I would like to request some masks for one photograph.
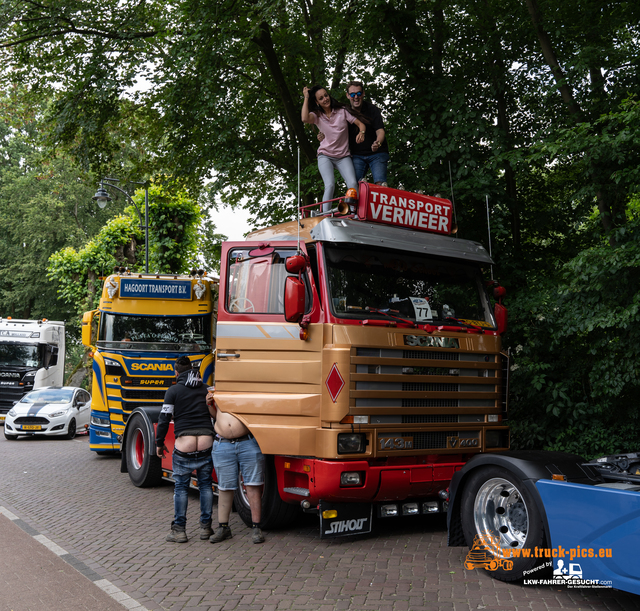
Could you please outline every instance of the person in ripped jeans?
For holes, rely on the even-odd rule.
[[[188,502],[188,494],[192,472],[196,470],[200,500],[200,540],[206,540],[214,533],[211,527],[213,498],[212,481],[212,470],[213,466],[211,452],[213,442],[214,430],[210,411],[206,401],[207,389],[203,384],[198,371],[192,368],[191,362],[187,356],[181,356],[175,362],[174,369],[177,380],[175,385],[166,390],[163,406],[159,418],[156,434],[157,455],[162,458],[168,450],[164,442],[170,421],[174,421],[175,444],[172,458],[173,478],[175,482],[174,493],[174,519],[171,525],[171,530],[165,539],[170,542],[187,542],[186,527],[186,518]]]
[[[218,482],[218,513],[219,527],[210,538],[210,543],[217,543],[232,537],[229,520],[235,492],[239,484],[239,474],[241,471],[252,518],[252,540],[254,544],[264,543],[265,539],[260,527],[262,495],[262,487],[264,483],[264,457],[256,440],[243,423],[234,416],[216,409],[212,392],[206,397],[215,419],[215,438],[213,444],[213,462]]]

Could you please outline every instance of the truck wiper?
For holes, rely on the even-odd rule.
[[[413,328],[417,328],[416,323],[410,320],[391,314],[389,309],[384,310],[370,307],[366,307],[365,310],[373,313],[377,313],[388,317],[405,323],[409,325]]]

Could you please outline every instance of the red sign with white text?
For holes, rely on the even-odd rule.
[[[451,233],[452,223],[452,206],[449,200],[366,183],[360,183],[358,217],[366,220],[408,228],[415,230],[443,234],[447,235]]]

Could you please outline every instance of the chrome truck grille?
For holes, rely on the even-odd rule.
[[[487,414],[505,417],[506,413],[503,398],[505,371],[501,356],[495,353],[436,350],[411,350],[391,348],[356,348],[352,362],[356,370],[352,375],[354,404],[353,414],[367,414],[377,430],[377,452],[405,450],[455,450],[478,451],[483,447],[482,430],[487,424]],[[505,437],[499,440],[499,445],[508,444],[508,432]],[[424,431],[425,426],[434,426],[433,430]]]

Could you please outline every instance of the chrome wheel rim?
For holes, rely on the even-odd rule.
[[[241,473],[239,473],[238,482],[238,488],[239,496],[241,501],[245,507],[250,509],[250,504],[246,492],[246,488],[244,484],[243,478]]]
[[[476,532],[486,540],[485,544],[490,547],[494,556],[504,557],[503,549],[510,548],[522,548],[526,541],[528,529],[528,513],[526,505],[518,488],[511,482],[502,478],[492,478],[481,486],[476,495],[473,512]]]
[[[135,436],[130,446],[130,455],[131,463],[135,470],[139,470],[142,466],[144,459],[145,448],[143,432],[139,429],[137,429],[131,433]]]

